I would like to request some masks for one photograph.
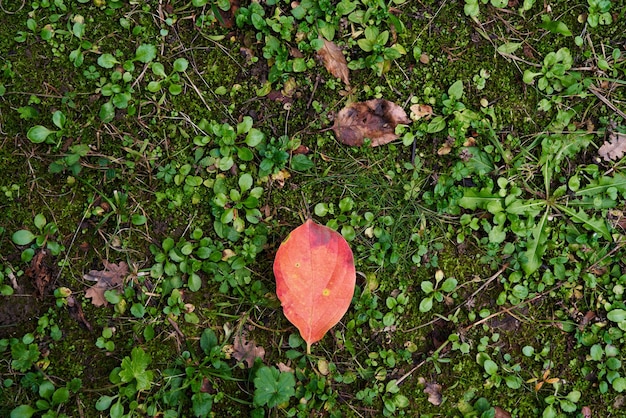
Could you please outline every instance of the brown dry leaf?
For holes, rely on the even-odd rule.
[[[413,121],[416,121],[423,118],[428,119],[433,114],[433,110],[431,106],[427,105],[419,104],[415,104],[410,107],[410,116]]]
[[[220,24],[222,26],[226,28],[230,28],[234,25],[235,21],[235,15],[239,7],[240,0],[230,0],[229,5],[230,3],[230,9],[225,11],[218,8],[220,16],[217,20]]]
[[[347,145],[354,146],[361,146],[364,142],[364,138],[370,138],[372,147],[383,145],[398,139],[398,137],[395,133],[395,129],[398,124],[408,124],[410,121],[405,112],[401,107],[390,101],[382,99],[375,99],[364,102],[356,102],[349,105],[342,109],[337,115],[332,129],[339,141]]]
[[[292,176],[291,175],[286,169],[283,169],[274,174],[270,175],[271,180],[276,182],[278,187],[279,188],[283,188],[287,179],[288,179]]]
[[[278,370],[282,372],[289,372],[293,373],[294,371],[295,370],[284,363],[283,362],[279,362],[277,365]]]
[[[116,288],[122,285],[124,279],[128,274],[128,264],[122,261],[118,264],[108,262],[107,260],[103,260],[104,270],[92,270],[83,276],[85,280],[96,281],[96,284],[89,288],[85,293],[85,297],[92,299],[92,303],[96,306],[106,306],[108,303],[104,295],[105,291]]]
[[[341,50],[332,42],[322,38],[324,44],[318,52],[318,54],[327,70],[335,77],[341,79],[346,86],[350,86],[349,77],[349,71],[346,59]]]
[[[239,334],[241,335],[236,336],[234,341],[232,357],[239,361],[245,361],[248,367],[249,368],[253,367],[255,361],[257,357],[263,359],[265,354],[264,347],[256,346],[253,340],[247,342],[243,334]]]
[[[623,157],[626,152],[626,134],[618,132],[613,132],[609,137],[598,150],[598,154],[606,161],[617,160]]]
[[[45,293],[47,286],[51,283],[52,277],[52,270],[49,264],[44,261],[47,254],[45,250],[41,249],[33,258],[30,265],[25,272],[27,276],[35,281],[36,296],[38,299],[42,299]]]
[[[511,414],[500,407],[498,406],[497,406],[493,409],[495,409],[495,418],[511,418]]]
[[[442,386],[436,383],[426,382],[426,386],[423,392],[428,395],[428,401],[435,406],[439,406],[442,402],[443,397],[441,392]]]
[[[450,137],[448,137],[445,143],[438,149],[437,154],[441,156],[446,155],[450,153],[454,144],[454,138]]]
[[[82,305],[71,295],[67,297],[67,305],[70,316],[80,324],[90,331],[94,331],[91,325],[86,318],[82,309]]]

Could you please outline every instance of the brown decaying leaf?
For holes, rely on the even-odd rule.
[[[240,0],[230,0],[229,5],[230,3],[230,9],[225,11],[218,8],[220,16],[221,17],[217,19],[221,26],[228,28],[234,27],[235,20],[235,16],[237,9],[238,11]]]
[[[415,104],[410,107],[410,116],[412,120],[416,121],[423,118],[428,119],[433,114],[433,110],[431,106],[427,105],[419,104]]]
[[[86,318],[82,309],[82,306],[71,294],[67,299],[67,305],[70,316],[80,324],[90,331],[94,331],[91,325]]]
[[[83,276],[85,280],[96,281],[96,284],[89,288],[85,293],[85,297],[92,299],[92,304],[96,306],[106,306],[108,303],[104,295],[105,291],[121,286],[128,273],[128,264],[122,261],[118,264],[108,262],[107,260],[103,260],[104,270],[92,270]]]
[[[428,401],[435,406],[439,406],[442,402],[443,397],[441,392],[442,386],[436,383],[427,382],[425,388],[423,392],[428,395]]]
[[[495,418],[511,418],[511,414],[505,410],[498,406],[497,406],[493,409],[495,409]]]
[[[346,86],[350,86],[349,77],[349,71],[346,59],[341,50],[332,42],[322,38],[324,44],[318,52],[318,54],[327,70],[335,77],[341,79]]]
[[[598,154],[606,161],[617,160],[623,157],[626,152],[626,134],[618,132],[613,132],[609,137],[598,150]]]
[[[383,145],[398,139],[398,137],[395,133],[395,129],[398,124],[409,124],[410,121],[405,112],[401,107],[392,102],[382,99],[375,99],[364,102],[356,102],[347,106],[340,111],[335,118],[333,129],[338,140],[346,145],[355,146],[361,146],[364,142],[364,138],[370,138],[372,147]]]
[[[45,250],[41,249],[33,258],[30,265],[25,272],[27,276],[35,281],[36,296],[38,299],[42,299],[45,293],[47,286],[51,283],[52,277],[51,267],[44,261],[47,254]]]
[[[264,347],[256,346],[252,340],[248,341],[247,342],[243,334],[240,334],[235,337],[233,348],[232,357],[239,361],[245,361],[248,368],[253,367],[256,358],[264,359],[265,352]]]

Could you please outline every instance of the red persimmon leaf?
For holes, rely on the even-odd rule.
[[[279,248],[274,261],[274,273],[276,280],[276,293],[282,304],[284,313],[288,320],[297,327],[306,343],[308,353],[312,344],[322,339],[326,332],[340,321],[349,307],[354,291],[356,275],[352,251],[344,238],[337,232],[327,227],[316,223],[309,219],[302,225],[292,231]]]

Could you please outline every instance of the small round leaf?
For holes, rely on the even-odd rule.
[[[36,143],[41,143],[45,142],[48,136],[55,133],[56,131],[51,130],[41,125],[37,125],[29,129],[27,133],[27,137],[31,142]]]
[[[27,230],[17,230],[12,236],[12,241],[17,245],[27,245],[31,243],[36,237],[34,234]]]

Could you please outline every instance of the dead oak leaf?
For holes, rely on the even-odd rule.
[[[106,306],[108,303],[105,297],[105,291],[116,288],[122,285],[124,279],[128,274],[128,264],[122,261],[118,264],[108,262],[107,260],[103,260],[104,270],[92,270],[83,276],[84,280],[94,281],[97,283],[85,291],[85,298],[91,298],[93,306]]]
[[[442,386],[434,382],[429,382],[425,379],[420,377],[418,380],[420,384],[425,386],[423,392],[428,395],[428,400],[432,405],[438,406],[442,403],[443,399],[442,392]]]
[[[398,105],[390,101],[382,99],[374,99],[363,102],[356,102],[349,105],[342,109],[337,115],[332,129],[340,142],[350,146],[361,146],[364,142],[365,138],[370,138],[372,147],[383,145],[398,139],[395,129],[398,124],[408,124],[410,121],[405,111]]]
[[[323,46],[317,52],[325,67],[329,72],[333,76],[340,79],[346,86],[350,87],[349,76],[349,71],[346,59],[339,47],[338,47],[332,42],[322,38],[323,42]]]
[[[264,347],[256,346],[252,340],[248,341],[247,342],[243,334],[240,334],[235,337],[233,348],[232,357],[239,361],[245,361],[248,368],[253,367],[256,358],[264,359],[265,352]]]
[[[617,160],[623,157],[626,152],[626,134],[618,132],[615,132],[610,135],[608,140],[604,142],[602,146],[598,150],[598,154],[606,161]]]

